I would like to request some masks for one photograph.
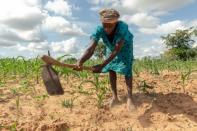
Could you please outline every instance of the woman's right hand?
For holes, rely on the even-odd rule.
[[[79,61],[81,60],[77,61],[76,67],[72,69],[78,71],[82,71],[83,69],[82,70],[83,63],[82,63]]]

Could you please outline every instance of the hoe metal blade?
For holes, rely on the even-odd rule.
[[[60,95],[64,94],[64,92],[61,84],[59,78],[57,71],[53,68],[52,67],[51,65],[44,65],[42,66],[42,70],[41,74],[43,75],[41,75],[45,86],[48,93],[48,94],[53,95]]]

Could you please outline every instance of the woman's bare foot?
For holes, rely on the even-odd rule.
[[[109,103],[109,107],[111,108],[115,106],[116,104],[117,106],[119,102],[118,98],[112,98]]]
[[[135,105],[134,106],[133,102],[131,98],[128,98],[127,101],[127,107],[128,111],[132,111],[136,110]]]

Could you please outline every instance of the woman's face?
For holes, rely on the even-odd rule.
[[[109,35],[112,33],[113,33],[114,30],[116,26],[117,22],[113,23],[102,23],[103,27],[105,32]]]

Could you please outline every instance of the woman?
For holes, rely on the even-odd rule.
[[[93,67],[93,72],[96,73],[104,73],[109,72],[109,75],[111,87],[113,95],[113,96],[110,102],[110,107],[112,107],[118,103],[119,101],[117,95],[117,74],[115,73],[119,73],[125,76],[125,79],[127,87],[128,94],[127,105],[128,110],[132,110],[135,108],[132,101],[132,74],[133,52],[133,35],[129,32],[127,24],[123,22],[118,20],[120,16],[118,11],[117,11],[113,9],[104,9],[99,12],[102,25],[97,27],[95,31],[91,36],[91,41],[90,45],[85,52],[77,64],[79,68],[75,70],[80,70],[80,68],[86,60],[88,60],[93,54],[99,40],[101,37],[106,47],[106,55],[107,59],[101,64],[94,66]]]

